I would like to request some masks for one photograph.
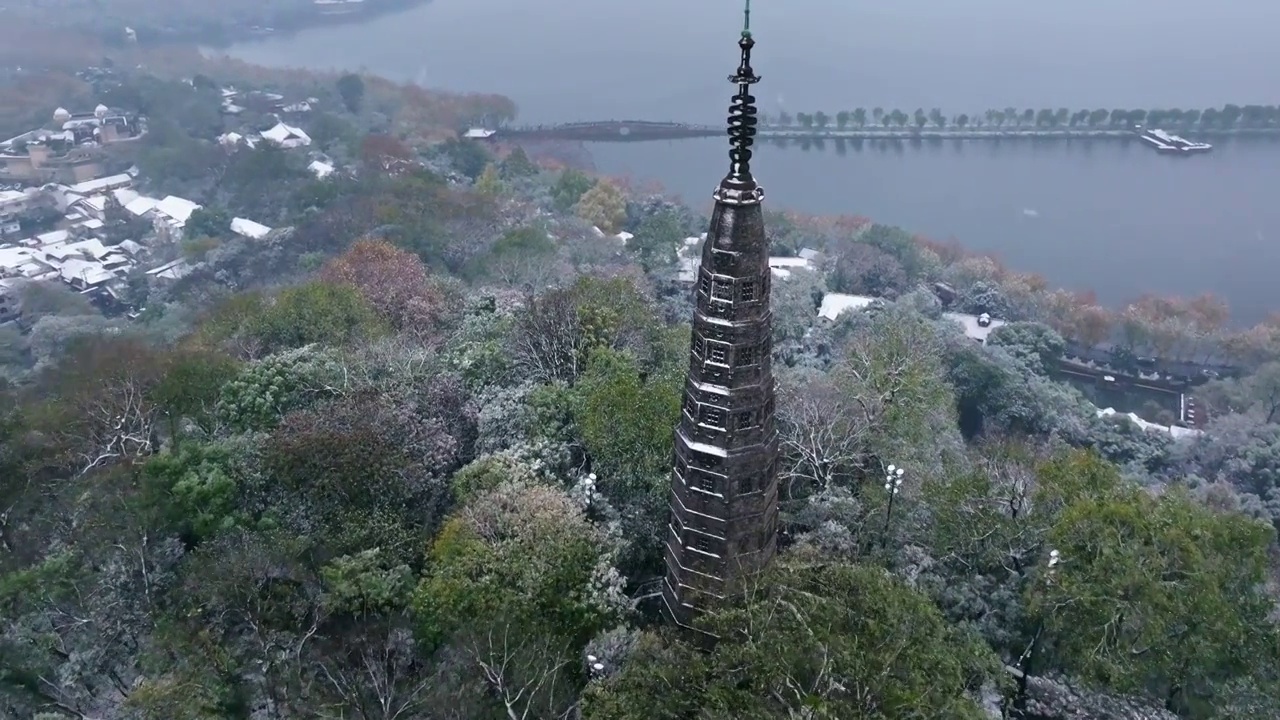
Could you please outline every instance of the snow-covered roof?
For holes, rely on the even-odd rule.
[[[679,282],[692,283],[696,281],[698,269],[700,264],[699,260],[695,258],[681,257],[679,260],[680,268],[678,272],[678,278]]]
[[[171,261],[146,271],[146,274],[159,278],[170,279],[179,279],[192,271],[192,269],[185,259],[180,259]]]
[[[322,162],[317,160],[312,162],[307,168],[318,178],[322,179],[330,175],[335,171],[335,167],[331,164]]]
[[[15,270],[28,263],[36,256],[36,251],[26,247],[7,246],[5,247],[0,247],[0,267],[9,270]]]
[[[236,145],[244,140],[244,136],[233,131],[224,134],[218,137],[218,142],[223,145]]]
[[[103,195],[95,195],[78,201],[78,204],[97,212],[103,212],[107,204],[107,198]]]
[[[252,239],[259,239],[265,236],[271,232],[271,228],[251,220],[237,217],[231,221],[230,228],[233,232],[244,237]]]
[[[103,221],[96,218],[90,218],[77,223],[76,222],[76,227],[81,227],[90,230],[102,229],[105,224]]]
[[[70,186],[69,190],[74,193],[85,195],[89,195],[106,190],[129,185],[132,181],[132,177],[127,174],[120,174],[87,181]]]
[[[25,199],[27,197],[25,193],[15,190],[0,190],[0,203],[5,203],[17,201]]]
[[[491,137],[496,134],[496,131],[482,128],[471,128],[464,133],[464,138],[475,139],[483,139]]]
[[[126,206],[141,195],[138,192],[129,188],[120,188],[112,191],[112,195],[116,202],[121,206]]]
[[[70,233],[65,230],[59,230],[41,234],[36,236],[36,240],[42,245],[51,245],[65,242],[70,238]]]
[[[844,311],[867,307],[876,301],[874,297],[854,295],[841,293],[825,293],[821,305],[818,311],[819,316],[835,321]]]
[[[809,267],[809,261],[805,258],[801,257],[780,256],[768,258],[769,267],[776,268]]]
[[[997,328],[1005,324],[1004,320],[991,318],[989,323],[985,327],[979,323],[979,316],[969,314],[953,313],[943,313],[943,316],[961,325],[966,336],[985,344],[989,334]]]
[[[147,196],[140,196],[125,204],[125,209],[132,214],[136,216],[142,216],[154,210],[160,201]]]
[[[70,282],[74,280],[79,280],[88,286],[98,285],[114,278],[115,274],[98,262],[73,258],[69,258],[62,263],[58,270],[59,274],[65,281]]]
[[[186,223],[192,213],[202,206],[184,198],[170,195],[159,201],[155,206],[156,211],[166,216],[180,226]]]
[[[1145,431],[1154,429],[1171,434],[1175,438],[1184,438],[1202,435],[1204,431],[1173,425],[1167,426],[1145,420],[1134,413],[1119,413],[1111,407],[1097,410],[1097,417],[1109,417],[1119,415],[1127,418]]]
[[[310,137],[301,129],[279,122],[273,127],[261,133],[262,137],[278,144],[295,143],[303,145],[309,145],[311,141]]]
[[[136,255],[146,251],[146,248],[138,242],[131,240],[124,240],[116,247],[131,255]]]
[[[114,249],[104,246],[101,241],[95,238],[86,240],[63,246],[67,250],[75,253],[84,254],[97,259],[101,259],[114,251]]]

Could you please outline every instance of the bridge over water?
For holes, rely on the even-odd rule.
[[[727,132],[726,127],[683,123],[624,120],[588,122],[528,127],[499,131],[499,135],[518,139],[539,140],[571,140],[593,142],[626,142],[685,139],[706,137],[725,136]]]

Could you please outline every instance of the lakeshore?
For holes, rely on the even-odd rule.
[[[1078,139],[1135,141],[1140,135],[1134,129],[1073,127],[1044,128],[1026,127],[918,127],[906,128],[883,125],[851,128],[803,127],[775,124],[763,124],[757,127],[756,138],[763,141],[876,140],[1059,140]],[[689,139],[724,136],[724,128],[712,125],[636,120],[608,120],[490,130],[475,129],[468,134],[475,139],[560,140],[591,142],[635,142]],[[1280,126],[1272,127],[1211,127],[1194,131],[1197,136],[1226,137],[1280,137]]]
[[[1212,153],[1177,162],[1121,137],[1068,138],[1055,129],[968,138],[938,132],[930,121],[918,137],[908,128],[846,128],[866,136],[797,137],[799,122],[757,145],[770,208],[822,215],[859,214],[998,257],[1008,266],[1043,274],[1053,285],[1096,292],[1100,301],[1115,308],[1146,292],[1190,296],[1209,291],[1229,301],[1234,323],[1253,324],[1280,305],[1272,271],[1280,262],[1280,208],[1268,190],[1280,181],[1280,134],[1241,133],[1228,137],[1170,122],[1152,126],[1215,145]],[[1110,8],[1105,28],[1085,23],[1079,9],[991,0],[921,12],[907,4],[871,8],[826,0],[805,0],[807,12],[765,3],[758,10],[763,81],[757,88],[761,113],[772,118],[826,108],[835,134],[840,110],[865,106],[871,126],[874,107],[975,112],[985,124],[985,108],[1199,108],[1276,101],[1264,92],[1280,53],[1269,30],[1280,8],[1257,7],[1226,17],[1211,13],[1194,23],[1171,24],[1152,36],[1150,13]],[[435,0],[403,12],[244,43],[229,50],[238,59],[279,67],[356,68],[455,92],[501,92],[518,104],[520,125],[553,125],[583,119],[668,119],[716,125],[708,137],[653,142],[551,142],[603,174],[655,182],[701,211],[709,208],[710,177],[723,173],[726,142],[719,124],[733,87],[725,80],[738,58],[723,47],[724,17],[709,4],[661,0],[645,6],[587,4],[586,0],[555,0],[549,8],[500,0]],[[1157,65],[1133,59],[1172,44],[1182,49]],[[520,62],[476,48],[526,47]],[[1034,68],[1004,61],[1011,54],[1034,59]],[[565,15],[559,24],[544,23],[550,9]],[[527,30],[534,22],[549,26],[532,37]]]

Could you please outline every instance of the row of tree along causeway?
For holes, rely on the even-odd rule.
[[[921,108],[909,114],[899,109],[861,108],[829,114],[824,112],[761,114],[757,134],[760,139],[891,139],[918,138],[999,139],[1106,138],[1133,139],[1137,127],[1156,127],[1211,136],[1234,135],[1280,134],[1280,106],[1227,104],[1221,108],[1197,109],[1108,110],[1032,109],[993,109],[977,114],[948,114],[937,108],[927,111]],[[556,139],[609,142],[683,139],[724,135],[724,129],[718,125],[630,120],[612,120],[514,128],[500,134],[529,139]]]

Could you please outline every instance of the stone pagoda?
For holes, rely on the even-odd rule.
[[[778,436],[775,428],[771,333],[769,249],[762,214],[763,191],[750,172],[751,147],[756,133],[757,111],[750,87],[759,81],[750,64],[754,43],[749,27],[749,0],[740,42],[741,60],[737,73],[728,79],[737,86],[728,121],[730,169],[714,193],[715,203],[697,277],[690,360],[680,424],[676,432],[663,596],[666,612],[676,624],[689,628],[699,611],[733,591],[735,582],[764,568],[776,553]]]

